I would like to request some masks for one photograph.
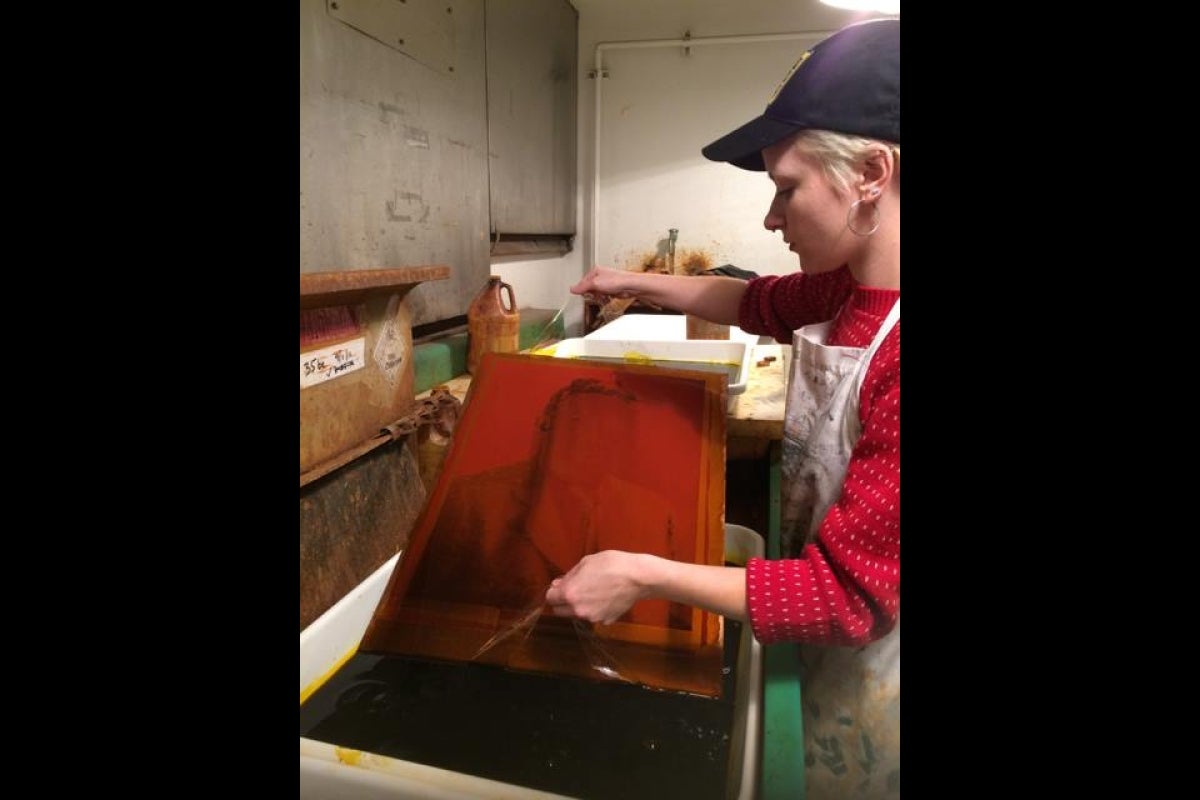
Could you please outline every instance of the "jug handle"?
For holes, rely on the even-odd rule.
[[[501,283],[501,288],[507,292],[508,300],[508,308],[504,309],[508,313],[512,313],[515,309],[515,300],[512,287],[509,283]]]

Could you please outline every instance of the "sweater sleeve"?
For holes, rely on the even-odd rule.
[[[754,634],[764,645],[781,641],[860,646],[882,637],[895,626],[899,614],[900,576],[899,322],[885,338],[869,366],[860,397],[862,433],[851,454],[841,496],[828,510],[813,541],[805,547],[799,558],[778,560],[751,559],[747,565],[747,603]]]
[[[746,332],[770,336],[780,343],[791,343],[793,331],[807,325],[832,319],[853,289],[854,283],[847,267],[843,267],[832,272],[815,275],[807,275],[801,272],[757,277],[749,281],[739,307],[739,327]]]

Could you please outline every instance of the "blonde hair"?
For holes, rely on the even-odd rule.
[[[894,178],[898,190],[900,179],[900,146],[886,141],[828,131],[809,129],[796,134],[793,146],[801,148],[821,164],[828,179],[843,193],[850,193],[852,185],[867,158],[874,149],[884,147],[892,152],[895,165]]]

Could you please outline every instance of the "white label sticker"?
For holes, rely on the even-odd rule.
[[[365,367],[365,338],[360,337],[351,341],[338,344],[300,354],[300,389],[313,386]]]
[[[399,295],[393,295],[389,302],[385,315],[385,322],[373,354],[377,365],[391,385],[395,386],[405,358],[405,342],[402,330],[397,320],[400,300]]]

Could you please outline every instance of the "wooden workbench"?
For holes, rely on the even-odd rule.
[[[787,383],[791,358],[791,347],[776,343],[751,345],[751,358],[746,389],[742,393],[730,396],[727,423],[727,460],[765,457],[769,443],[782,440]]]
[[[753,345],[747,386],[744,393],[730,396],[727,435],[767,440],[781,440],[783,435],[783,423],[788,373],[791,357],[791,347],[774,343]],[[769,362],[760,366],[768,358]]]

